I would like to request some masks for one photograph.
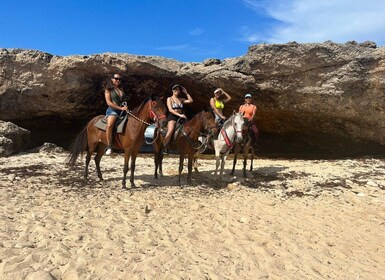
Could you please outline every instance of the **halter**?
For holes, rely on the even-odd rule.
[[[166,115],[164,114],[159,116],[158,117],[155,113],[153,109],[153,105],[152,107],[154,101],[150,101],[150,118],[154,120],[154,122],[156,125],[156,127],[159,127],[159,121],[166,118]]]

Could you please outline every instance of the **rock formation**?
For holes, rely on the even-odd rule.
[[[222,87],[233,96],[232,101],[226,105],[225,112],[228,115],[241,104],[245,93],[252,93],[258,106],[257,122],[261,132],[261,153],[301,154],[346,155],[377,153],[385,155],[385,47],[378,48],[373,42],[337,44],[329,41],[321,44],[300,44],[293,42],[285,44],[263,44],[251,46],[244,56],[221,60],[209,59],[201,63],[184,63],[160,57],[108,53],[85,56],[73,56],[61,57],[37,51],[16,49],[0,49],[0,119],[13,122],[31,130],[33,140],[50,141],[66,143],[72,139],[73,133],[79,130],[92,117],[105,111],[106,107],[101,82],[116,71],[124,76],[123,88],[131,97],[131,107],[139,104],[143,98],[152,93],[170,94],[173,83],[183,84],[195,99],[190,108],[190,114],[205,108],[216,87]]]
[[[27,150],[30,144],[30,133],[29,131],[14,124],[10,122],[5,122],[0,120],[0,156],[8,156],[12,154]]]

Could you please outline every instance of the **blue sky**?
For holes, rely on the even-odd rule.
[[[385,0],[151,0],[117,0],[113,1],[55,0],[3,0],[0,6],[0,48],[15,48],[34,49],[57,55],[85,55],[107,52],[162,56],[188,62],[199,62],[209,58],[217,58],[221,59],[244,55],[250,45],[261,43],[286,43],[290,41],[304,42],[323,42],[327,40],[342,43],[352,40],[360,42],[371,40],[381,46],[385,46]]]

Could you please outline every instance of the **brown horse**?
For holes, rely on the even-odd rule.
[[[157,125],[162,128],[166,123],[166,107],[161,101],[152,97],[146,99],[137,107],[133,111],[128,113],[130,116],[127,121],[124,132],[116,136],[113,146],[115,148],[124,150],[124,163],[122,187],[126,189],[126,175],[128,171],[128,163],[131,157],[131,171],[130,182],[132,187],[135,187],[134,180],[135,163],[137,155],[144,141],[144,132],[150,121],[154,120]],[[85,179],[87,179],[88,173],[88,167],[92,155],[96,150],[95,162],[98,176],[100,180],[103,180],[100,168],[100,162],[107,144],[106,132],[95,127],[95,124],[99,119],[104,117],[104,115],[100,115],[93,118],[76,138],[72,146],[68,162],[72,167],[76,162],[78,156],[87,150],[85,169]]]
[[[250,127],[245,122],[245,124],[242,131],[243,136],[243,141],[239,143],[235,143],[234,150],[234,154],[233,165],[232,172],[231,170],[230,175],[234,175],[235,167],[237,160],[238,155],[240,151],[243,151],[243,176],[247,178],[246,170],[248,155],[251,149],[251,156],[250,171],[254,170],[253,169],[253,162],[255,150],[256,140]]]
[[[186,153],[188,156],[188,182],[191,183],[191,179],[192,167],[195,154],[201,145],[198,140],[198,136],[210,137],[218,133],[213,114],[209,112],[202,111],[196,115],[189,121],[183,124],[181,130],[180,129],[177,136],[170,144],[170,148],[178,150],[179,154],[179,169],[178,184],[181,185],[181,175],[183,168],[183,164]],[[155,178],[158,178],[158,167],[160,175],[162,174],[163,149],[162,140],[162,136],[153,143],[153,147],[155,155]]]

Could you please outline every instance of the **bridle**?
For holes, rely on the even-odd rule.
[[[217,129],[217,126],[215,124],[212,126],[211,126],[205,121],[206,119],[205,115],[203,113],[203,118],[202,123],[204,124],[203,127],[205,133],[198,131],[197,130],[190,127],[191,131],[195,132],[196,133],[200,136],[204,136],[202,137],[206,140],[201,144],[197,148],[195,144],[199,143],[199,140],[197,143],[193,143],[187,134],[182,133],[187,139],[187,141],[191,144],[193,148],[200,151],[203,146],[204,148],[202,152],[206,150],[207,147],[211,137],[214,135],[214,129]]]
[[[236,130],[235,121],[235,116],[232,120],[232,125],[234,130],[236,134],[239,134],[240,133],[242,137],[242,129],[240,130]]]
[[[153,109],[153,103],[156,103],[156,101],[150,101],[150,118],[153,119],[154,122],[156,127],[159,128],[159,121],[166,118],[166,115],[165,114],[159,115],[161,116],[156,115],[155,111]]]

